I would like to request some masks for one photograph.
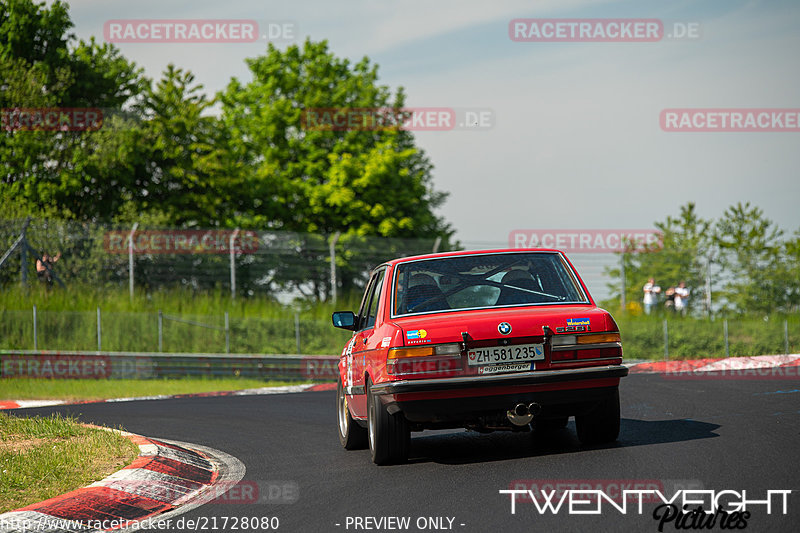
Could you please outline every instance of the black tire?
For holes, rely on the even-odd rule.
[[[614,392],[600,402],[590,411],[575,417],[578,439],[584,444],[598,444],[616,441],[620,430],[620,414],[619,391],[616,387]]]
[[[389,414],[378,398],[369,393],[371,383],[368,379],[366,385],[367,390],[368,418],[368,440],[373,462],[378,465],[382,465],[403,463],[407,460],[410,446],[410,428],[402,413]]]
[[[569,419],[568,415],[563,417],[546,419],[540,420],[536,420],[534,426],[535,431],[552,431],[565,428],[568,424]]]
[[[366,449],[368,442],[368,438],[367,429],[363,427],[356,421],[351,416],[341,380],[337,382],[337,423],[339,439],[342,446],[348,450]]]

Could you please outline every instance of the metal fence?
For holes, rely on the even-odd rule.
[[[278,354],[334,356],[340,353],[349,336],[349,332],[331,327],[329,319],[304,318],[298,313],[288,313],[286,318],[271,318],[230,316],[226,313],[215,315],[180,315],[161,312],[144,313],[110,312],[43,311],[33,308],[27,311],[0,309],[0,350],[49,351],[179,353],[205,353],[211,351],[221,355],[254,354]],[[656,317],[618,317],[627,359],[677,359],[795,353],[800,352],[800,316],[709,319],[674,316],[668,319]]]
[[[268,231],[204,229],[184,230],[169,228],[112,227],[104,225],[46,221],[4,220],[0,225],[0,286],[20,282],[24,285],[37,278],[37,264],[47,255],[52,258],[60,254],[58,261],[50,262],[48,270],[38,274],[42,283],[126,287],[131,293],[178,286],[196,289],[228,289],[233,298],[257,294],[301,296],[334,301],[341,292],[362,288],[372,267],[394,257],[422,254],[442,249],[441,239],[399,239]]]
[[[443,251],[448,244],[436,239],[399,239],[294,233],[281,231],[221,230],[216,229],[182,230],[171,228],[142,228],[135,224],[127,227],[38,220],[0,220],[0,287],[37,282],[36,264],[37,256],[61,254],[60,259],[51,265],[55,277],[49,284],[112,286],[138,292],[145,292],[167,287],[228,290],[233,298],[263,293],[287,301],[296,296],[334,299],[345,291],[360,291],[370,269],[382,262],[396,257]],[[608,269],[620,260],[612,253],[570,255],[595,299],[604,300],[610,296]],[[497,241],[464,241],[456,244],[460,249],[492,249],[509,247],[508,242],[501,235]],[[4,252],[10,252],[3,263]]]
[[[210,351],[223,354],[262,353],[337,355],[349,337],[348,332],[333,328],[329,320],[307,319],[296,313],[285,318],[231,317],[227,312],[216,315],[177,315],[159,311],[152,313],[104,312],[99,308],[94,312],[64,311],[43,311],[34,306],[30,311],[0,310],[0,349],[27,350],[55,350],[201,353]]]
[[[236,377],[262,379],[331,381],[336,379],[338,357],[250,354],[229,355],[219,354],[173,354],[138,352],[31,351],[1,350],[0,355],[0,379],[22,378],[73,379],[156,379],[186,377]]]

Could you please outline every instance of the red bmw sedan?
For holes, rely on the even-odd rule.
[[[566,427],[569,417],[574,415],[578,437],[582,443],[593,444],[617,440],[620,425],[618,381],[629,373],[623,364],[619,328],[609,312],[597,307],[577,272],[562,251],[545,249],[453,252],[395,259],[374,268],[358,312],[335,312],[332,325],[354,332],[341,354],[337,392],[338,431],[341,444],[347,449],[370,448],[373,461],[379,465],[406,461],[412,431],[463,427],[481,432],[501,430],[521,431]]]

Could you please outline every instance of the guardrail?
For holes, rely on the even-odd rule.
[[[56,351],[2,350],[0,354],[0,379],[24,377],[67,379],[149,379],[187,377],[242,377],[270,379],[329,381],[337,379],[338,357],[279,354],[221,354],[215,353],[201,354],[144,352]]]

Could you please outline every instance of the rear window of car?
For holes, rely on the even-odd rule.
[[[574,273],[560,254],[552,252],[483,254],[447,257],[407,262],[398,265],[394,273],[392,302],[393,316],[482,308],[575,303],[587,303],[588,299],[579,284]]]

